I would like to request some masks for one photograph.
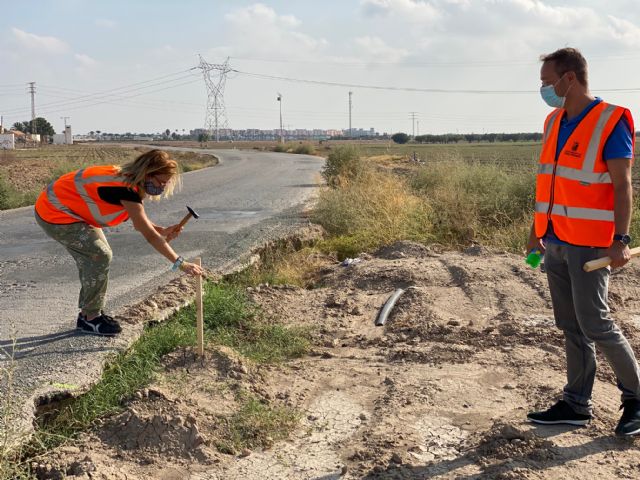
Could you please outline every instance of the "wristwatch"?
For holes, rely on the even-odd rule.
[[[631,242],[631,236],[628,234],[614,234],[614,235],[613,239],[619,241],[624,245],[629,245]]]

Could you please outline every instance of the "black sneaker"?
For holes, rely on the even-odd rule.
[[[615,430],[615,434],[619,436],[631,436],[640,434],[640,400],[631,399],[624,401],[620,408],[623,409],[623,414]]]
[[[582,426],[587,425],[591,420],[593,416],[576,413],[565,401],[561,400],[545,411],[528,413],[527,418],[528,420],[535,423],[548,425],[563,424]]]
[[[111,317],[103,313],[89,322],[84,315],[80,314],[77,321],[77,328],[84,333],[106,336],[114,336],[122,331],[121,327],[118,322]]]

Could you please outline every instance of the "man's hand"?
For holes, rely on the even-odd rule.
[[[544,244],[541,239],[536,237],[535,232],[534,226],[532,226],[526,248],[526,254],[528,254],[532,251],[538,249],[543,255],[545,252],[545,248]]]
[[[622,267],[631,259],[631,255],[629,247],[625,245],[618,241],[614,241],[607,251],[607,256],[611,257],[611,261],[610,265],[612,269]]]

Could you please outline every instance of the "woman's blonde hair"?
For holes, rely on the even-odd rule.
[[[170,157],[168,153],[158,149],[154,149],[140,155],[134,160],[125,164],[120,167],[120,174],[126,177],[126,181],[133,187],[138,187],[139,192],[143,198],[146,194],[144,186],[147,177],[154,175],[171,175],[171,178],[165,187],[163,194],[157,198],[170,196],[176,188],[181,187],[181,181],[179,167],[178,163]]]

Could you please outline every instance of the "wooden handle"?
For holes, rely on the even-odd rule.
[[[198,275],[196,278],[196,293],[197,329],[197,349],[198,355],[203,356],[204,354],[204,346],[203,323],[203,303],[202,280],[202,276]],[[194,263],[199,266],[201,266],[201,257],[196,258]]]
[[[607,256],[594,260],[585,263],[583,267],[584,271],[589,272],[608,266],[611,262],[611,258]],[[635,257],[640,255],[640,247],[635,247],[630,250],[631,257]]]
[[[178,230],[184,226],[189,220],[192,216],[191,212],[190,214],[189,212],[180,222],[177,227]]]

